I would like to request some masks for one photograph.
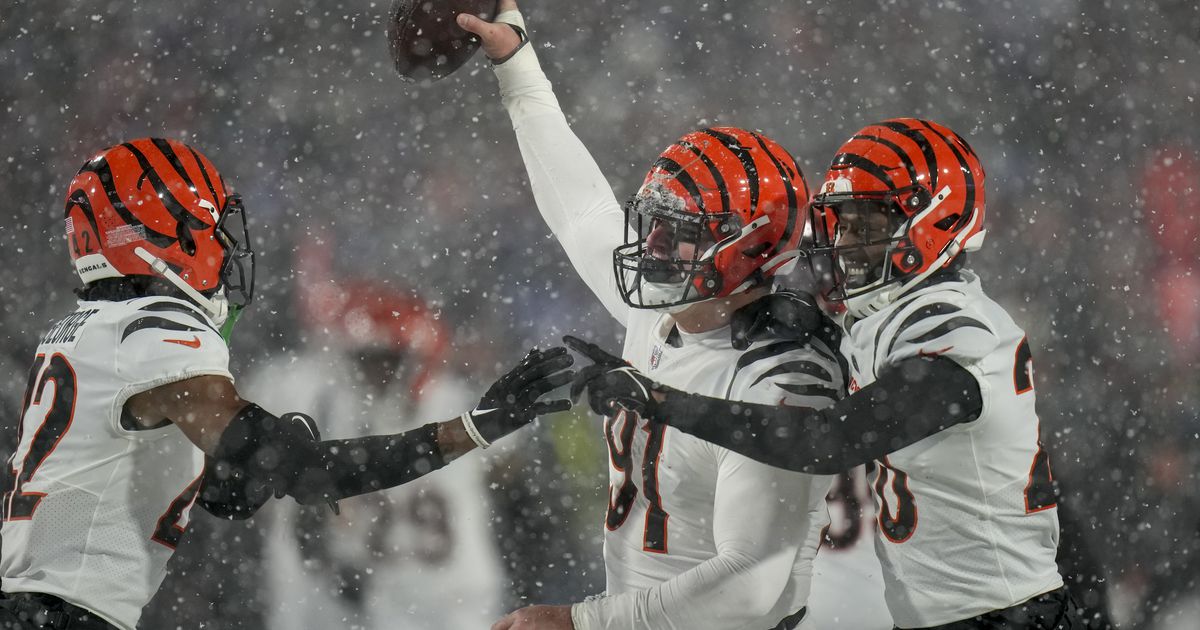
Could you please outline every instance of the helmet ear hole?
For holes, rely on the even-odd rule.
[[[178,241],[183,252],[189,256],[194,256],[196,251],[196,244],[193,236],[191,230],[188,225],[189,221],[180,221],[177,225],[177,235]]]
[[[943,218],[933,225],[938,229],[944,231],[950,230],[956,226],[961,215],[959,214],[953,214]]]
[[[757,257],[764,253],[771,245],[771,243],[761,243],[751,247],[743,251],[744,255],[751,258]]]

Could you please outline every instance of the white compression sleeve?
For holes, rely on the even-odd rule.
[[[540,66],[533,45],[527,45],[505,62],[494,67],[499,83],[503,103],[510,115],[538,209],[567,254],[580,276],[613,316],[624,325],[629,308],[620,297],[613,271],[612,252],[624,239],[624,214],[602,172],[586,148],[570,128],[547,79]],[[497,21],[524,25],[517,12],[507,12],[497,16]]]

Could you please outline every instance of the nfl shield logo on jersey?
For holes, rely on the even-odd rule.
[[[656,369],[659,365],[663,350],[661,345],[656,344],[652,350],[650,361],[650,370]]]

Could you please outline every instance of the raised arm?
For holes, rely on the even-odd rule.
[[[581,277],[614,317],[624,325],[628,310],[618,291],[613,271],[613,250],[622,243],[624,235],[624,214],[600,168],[568,124],[532,46],[523,44],[524,21],[513,0],[503,0],[495,23],[488,23],[466,14],[459,17],[459,25],[480,36],[486,54],[494,60],[494,69],[499,81],[502,101],[510,115],[538,209]]]

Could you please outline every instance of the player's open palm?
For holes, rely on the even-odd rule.
[[[574,630],[570,606],[559,606],[535,605],[519,609],[509,614],[494,624],[490,630]]]

